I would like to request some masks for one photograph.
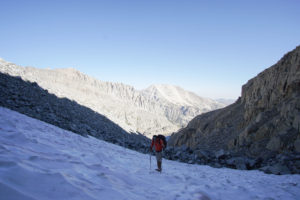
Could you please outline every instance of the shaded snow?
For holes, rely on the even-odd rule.
[[[128,199],[132,200],[155,199],[171,200],[180,199],[252,199],[300,199],[300,175],[268,175],[258,171],[244,171],[228,169],[217,169],[206,166],[192,165],[163,160],[163,174],[153,172],[155,161],[152,156],[152,166],[150,174],[150,157],[94,138],[93,137],[85,138],[59,128],[0,107],[0,199],[11,200],[76,199],[80,200],[99,199],[109,200],[118,199]]]

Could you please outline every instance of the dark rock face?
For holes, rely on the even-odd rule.
[[[141,135],[133,134],[128,133],[104,116],[92,110],[66,98],[59,98],[38,86],[36,83],[26,82],[19,78],[0,73],[0,106],[6,107],[26,115],[54,125],[61,128],[74,132],[83,136],[90,135],[106,141],[142,152],[148,151],[150,140]]]
[[[184,145],[194,150],[205,150],[213,152],[223,149],[230,152],[234,152],[252,159],[262,158],[266,166],[270,155],[278,155],[284,153],[296,155],[300,152],[300,53],[300,46],[288,53],[276,64],[262,72],[242,87],[242,96],[233,104],[225,108],[214,111],[195,117],[185,128],[174,134],[170,137],[169,144],[174,147]],[[275,166],[276,169],[283,169],[284,167]],[[273,162],[278,162],[275,157]],[[295,163],[295,160],[290,161]]]
[[[226,151],[222,149],[218,151],[214,152],[202,150],[193,150],[189,148],[172,147],[168,147],[164,152],[164,158],[171,160],[175,160],[181,162],[192,164],[196,164],[209,165],[213,167],[219,168],[224,167],[235,169],[243,170],[247,170],[258,169],[266,173],[270,173],[279,175],[288,174],[300,174],[300,154],[279,154],[269,153],[268,159],[264,159],[260,157],[255,158],[251,158],[239,153]]]

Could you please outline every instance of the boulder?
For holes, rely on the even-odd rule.
[[[194,164],[196,162],[194,160],[190,160],[189,159],[188,164]]]
[[[223,166],[221,164],[216,162],[217,163],[212,163],[211,166],[217,168],[221,168]]]
[[[195,154],[199,157],[197,158],[202,158],[203,160],[203,158],[207,160],[211,158],[210,157],[209,153],[204,150],[197,150],[193,153]]]
[[[234,157],[232,158],[231,158],[227,160],[226,161],[227,166],[231,167],[232,168],[244,170],[248,169],[247,168],[247,163],[246,158],[242,157]]]
[[[271,166],[267,166],[260,168],[260,170],[265,172],[266,173],[271,174],[282,175],[287,174],[291,174],[291,172],[289,168],[285,165],[283,165],[278,163],[276,164]]]
[[[175,155],[176,157],[180,157],[182,153],[181,151],[177,151]]]
[[[224,150],[222,149],[219,150],[215,152],[215,157],[218,159],[224,159],[226,156],[226,154]]]
[[[259,165],[259,159],[248,159],[246,165],[247,165],[247,169],[254,169],[258,166],[256,165]]]
[[[279,137],[275,137],[271,138],[267,145],[267,149],[271,150],[272,151],[278,151],[280,150],[281,142]]]
[[[294,162],[293,165],[295,169],[295,170],[300,171],[300,160],[298,160]]]
[[[300,138],[298,139],[294,142],[294,147],[296,152],[300,153]]]

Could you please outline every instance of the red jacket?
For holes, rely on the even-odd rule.
[[[151,150],[154,144],[155,147],[155,151],[158,152],[162,151],[163,147],[164,149],[164,144],[162,140],[161,139],[157,137],[154,142],[154,140],[152,140],[151,147],[150,146]]]

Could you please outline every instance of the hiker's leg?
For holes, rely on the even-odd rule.
[[[159,156],[159,152],[155,152],[157,163],[157,169],[159,169],[159,158],[160,160]]]
[[[162,162],[162,152],[157,152],[157,162],[158,170],[160,171],[163,169],[161,168]]]

